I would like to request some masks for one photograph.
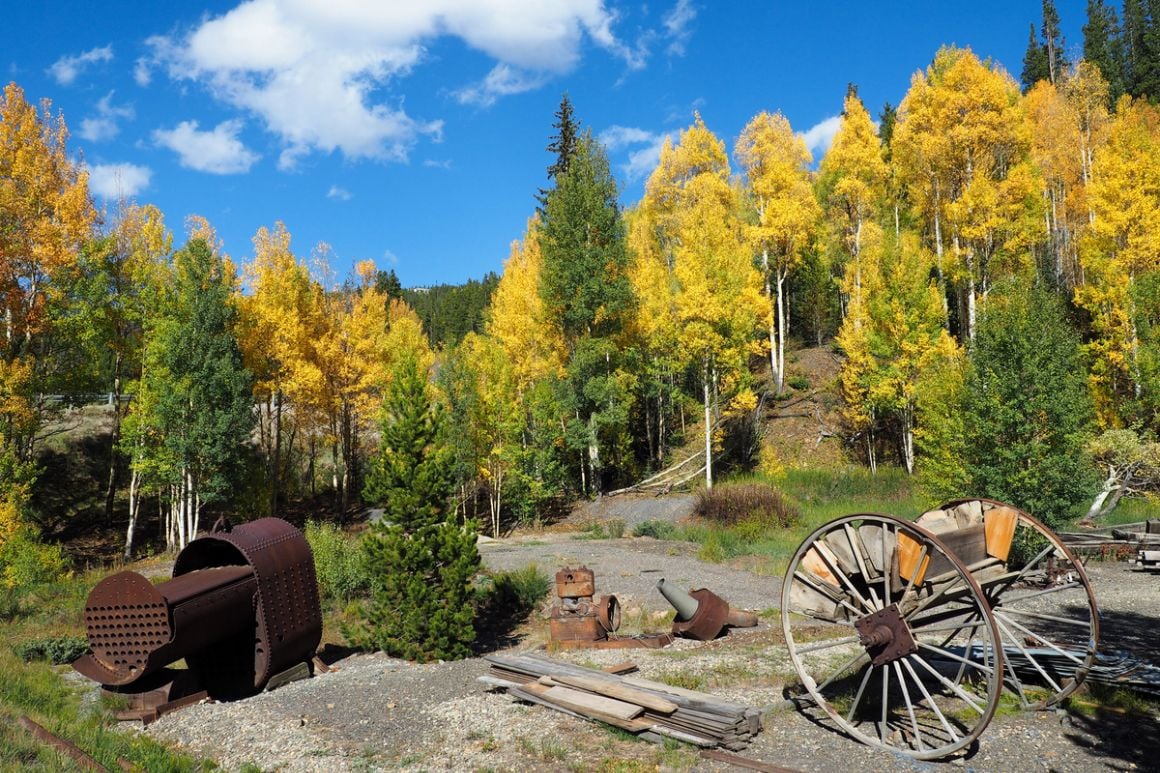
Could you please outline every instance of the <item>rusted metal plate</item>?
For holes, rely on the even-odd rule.
[[[717,637],[726,625],[730,611],[728,603],[710,590],[702,588],[689,593],[698,603],[696,612],[691,619],[685,621],[675,620],[672,626],[672,634],[704,641],[708,641]]]
[[[92,652],[73,663],[77,671],[107,686],[147,685],[143,678],[184,657],[194,677],[213,696],[236,697],[261,688],[271,676],[312,658],[321,636],[321,612],[312,554],[303,534],[284,520],[268,518],[194,540],[177,557],[172,580],[155,586],[143,576],[124,571],[106,578],[92,590],[85,608],[85,621]],[[161,707],[140,703],[134,710],[149,712]]]
[[[887,607],[856,620],[854,624],[862,644],[871,658],[873,666],[881,666],[902,658],[918,651],[917,645],[896,604]]]
[[[175,577],[230,558],[236,563],[247,563],[252,567],[257,583],[257,624],[253,642],[253,688],[260,689],[271,676],[313,655],[321,638],[321,610],[312,554],[308,544],[300,531],[285,521],[275,518],[264,518],[234,528],[227,532],[215,532],[193,541],[180,554],[174,568]]]
[[[558,597],[562,599],[592,597],[595,592],[595,586],[594,571],[584,566],[576,568],[565,567],[556,573],[556,587]]]

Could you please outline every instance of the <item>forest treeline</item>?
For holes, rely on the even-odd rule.
[[[566,94],[554,121],[548,177],[498,279],[416,292],[367,261],[341,282],[332,275],[325,244],[302,256],[281,222],[257,230],[251,256],[236,264],[203,217],[188,218],[181,246],[156,206],[127,202],[99,212],[88,194],[86,173],[69,157],[64,119],[9,84],[0,105],[0,275],[4,298],[0,345],[0,540],[31,537],[29,501],[52,408],[43,395],[98,390],[115,394],[105,511],[110,521],[128,516],[127,556],[142,517],[159,518],[166,545],[181,546],[198,530],[205,512],[279,513],[289,502],[327,497],[343,517],[362,502],[368,460],[379,453],[383,398],[402,362],[427,374],[446,420],[458,514],[483,517],[492,532],[535,519],[572,498],[607,492],[666,465],[677,448],[700,452],[706,486],[722,464],[778,466],[760,439],[762,407],[785,392],[788,341],[833,341],[841,353],[842,436],[855,461],[904,465],[934,493],[991,495],[1055,519],[1094,497],[1093,516],[1150,482],[1160,465],[1155,431],[1160,389],[1160,114],[1144,93],[1116,86],[1097,62],[1064,62],[1025,88],[995,63],[950,46],[914,76],[899,107],[886,106],[876,123],[851,86],[832,146],[818,164],[781,113],[755,115],[730,149],[699,116],[663,148],[640,201],[624,209],[604,148],[579,121]]]

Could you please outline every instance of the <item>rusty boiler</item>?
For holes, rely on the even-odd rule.
[[[556,589],[558,600],[550,610],[550,636],[552,641],[574,646],[605,640],[620,626],[620,608],[616,595],[595,596],[595,586],[594,571],[584,566],[575,569],[565,567],[556,573]]]
[[[149,690],[153,682],[147,678],[184,657],[190,677],[213,698],[236,698],[259,691],[274,677],[310,661],[321,638],[321,611],[312,553],[301,531],[278,518],[264,518],[229,529],[216,530],[189,543],[176,559],[172,579],[156,585],[138,573],[123,571],[105,578],[90,592],[83,615],[92,652],[73,663],[75,670],[110,689],[128,693]]]

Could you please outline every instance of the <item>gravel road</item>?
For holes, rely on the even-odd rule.
[[[285,771],[406,770],[726,770],[730,767],[700,759],[689,750],[661,748],[540,707],[517,704],[475,682],[487,667],[480,659],[418,666],[375,653],[354,655],[336,662],[336,670],[236,703],[202,704],[166,716],[141,732],[214,759],[229,770],[247,763]],[[1160,758],[1160,722],[1134,719],[1112,710],[1091,716],[1058,712],[999,714],[969,755],[944,763],[923,763],[867,748],[820,725],[804,713],[783,709],[767,715],[764,729],[744,755],[801,771],[880,770],[1079,771],[1153,769]],[[780,579],[755,575],[743,568],[699,562],[690,545],[640,538],[590,540],[561,535],[496,541],[480,545],[488,567],[507,570],[534,563],[550,575],[560,566],[585,564],[595,571],[598,593],[616,592],[627,612],[661,627],[668,605],[653,588],[660,577],[684,587],[709,587],[736,606],[762,612],[776,606]],[[763,617],[761,625],[706,644],[682,640],[664,650],[558,652],[555,657],[595,666],[632,659],[645,677],[675,680],[751,706],[773,706],[781,700],[784,686],[796,682],[773,618]],[[1108,638],[1160,663],[1160,575],[1141,573],[1119,564],[1102,564],[1090,569]],[[546,623],[538,618],[516,649],[532,649],[544,642]]]

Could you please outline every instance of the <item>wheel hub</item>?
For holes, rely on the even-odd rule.
[[[854,625],[859,635],[860,641],[871,658],[873,666],[881,666],[900,659],[916,652],[918,647],[896,604],[892,604],[884,609],[865,616],[855,621]]]

